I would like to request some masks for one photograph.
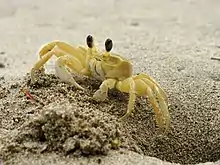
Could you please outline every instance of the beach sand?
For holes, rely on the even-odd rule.
[[[220,58],[220,13],[219,9],[220,1],[174,1],[170,0],[162,1],[133,1],[129,0],[111,1],[90,1],[86,0],[76,1],[46,1],[40,0],[34,3],[26,0],[17,1],[12,0],[0,2],[0,142],[0,164],[128,164],[162,164],[166,165],[173,164],[220,164],[220,72],[220,61],[210,59],[213,57]],[[155,114],[147,99],[137,98],[133,115],[123,122],[116,120],[126,113],[128,95],[114,90],[109,91],[107,99],[101,103],[95,102],[92,98],[94,92],[99,88],[100,82],[90,78],[77,76],[76,79],[87,91],[79,91],[72,86],[62,82],[54,75],[54,67],[55,57],[46,64],[46,72],[38,75],[38,82],[34,85],[30,84],[30,70],[38,59],[37,52],[41,45],[53,40],[61,40],[76,45],[84,45],[87,34],[93,35],[100,49],[104,49],[104,41],[108,38],[113,39],[113,51],[132,61],[134,74],[143,72],[153,77],[163,88],[167,92],[171,122],[170,132],[166,135],[160,133],[155,124]],[[27,99],[21,88],[28,89],[37,102]]]

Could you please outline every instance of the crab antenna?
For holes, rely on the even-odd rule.
[[[108,38],[107,40],[106,38],[105,44],[105,48],[107,52],[110,52],[112,50],[113,44],[112,40]]]
[[[94,43],[93,37],[90,35],[88,35],[86,39],[86,42],[89,48],[92,48],[94,44],[93,41]]]

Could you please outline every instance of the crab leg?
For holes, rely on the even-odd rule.
[[[30,72],[31,76],[31,81],[32,83],[36,82],[35,73],[34,75],[35,70],[37,70],[41,68],[53,55],[55,53],[51,52],[49,52],[43,56],[34,66],[31,70],[31,74]]]
[[[170,118],[167,105],[164,96],[163,98],[163,94],[155,84],[151,84],[153,83],[148,79],[144,78],[140,80],[146,85],[142,85],[147,87],[147,94],[148,98],[154,109],[156,115],[156,119],[157,123],[160,128],[164,128],[164,126],[166,130],[169,126],[170,122]],[[155,97],[154,95],[155,92]],[[158,98],[158,102],[157,100]]]
[[[49,50],[49,45],[50,47],[53,45],[49,44],[45,46],[39,51],[40,59],[34,66],[31,71],[31,79],[32,83],[36,82],[35,76],[34,74],[35,70],[37,70],[41,68],[41,66],[42,68],[44,64],[54,55],[58,57],[63,56],[65,53],[59,49],[58,45],[57,47],[56,45],[51,48],[53,50]]]
[[[33,84],[36,80],[34,75],[34,71],[39,69],[54,55],[58,57],[65,56],[63,55],[69,54],[76,58],[75,59],[75,60],[80,61],[81,64],[85,67],[84,55],[86,51],[86,49],[82,47],[75,48],[68,44],[63,42],[58,41],[54,41],[52,42],[44,45],[40,48],[39,53],[40,59],[34,66],[31,71],[31,80]],[[85,72],[88,70],[84,71]]]
[[[149,76],[145,74],[142,73],[138,75],[134,78],[136,78],[146,80],[147,80],[147,83],[152,89],[157,88],[158,92],[161,93],[161,94],[166,101],[168,100],[165,92],[160,86],[160,85],[156,83],[156,81]]]
[[[129,93],[129,101],[126,114],[120,119],[123,119],[131,114],[134,108],[135,98],[136,100],[136,95],[139,96],[147,96],[154,110],[156,117],[156,121],[160,129],[164,129],[164,127],[166,131],[170,124],[170,118],[166,101],[164,97],[164,93],[162,93],[158,86],[144,75],[137,75],[122,81],[118,81],[116,85],[116,87],[119,91]]]
[[[56,45],[57,46],[54,46],[52,50],[49,50],[48,45],[47,45],[39,52],[40,56],[40,60],[35,64],[31,71],[31,78],[32,82],[35,82],[34,71],[39,69],[40,68],[54,55],[59,58],[56,62],[56,66],[55,66],[57,74],[58,77],[64,81],[72,84],[76,87],[80,89],[84,89],[71,77],[71,75],[67,70],[65,67],[65,65],[66,65],[74,71],[78,73],[87,74],[89,74],[87,69],[84,68],[84,61],[81,61],[81,58],[77,58],[82,55],[78,54],[64,55],[67,54],[67,53],[61,49]],[[47,51],[45,50],[50,51],[45,54],[44,53]]]
[[[103,101],[105,100],[107,96],[108,90],[114,88],[117,80],[113,79],[107,79],[103,81],[98,90],[94,93],[93,98],[98,101]]]
[[[63,56],[65,54],[69,54],[73,55],[82,62],[84,61],[84,54],[86,53],[86,49],[80,46],[78,47],[71,46],[70,44],[60,41],[53,41],[49,43],[42,46],[39,50],[39,55],[41,59],[45,54],[46,56],[46,53],[50,51],[59,50],[60,54],[62,52]]]
[[[162,107],[159,107],[156,99],[153,94],[153,92],[151,88],[149,86],[147,89],[147,94],[149,101],[152,105],[155,113],[156,115],[156,123],[158,124],[159,128],[164,128],[164,126],[166,130],[167,129],[169,125],[168,122],[170,121],[167,121],[167,116],[168,116],[167,114],[163,112],[165,108],[166,110],[167,108],[164,102],[160,100],[159,103],[159,105]]]
[[[119,119],[122,120],[123,120],[129,116],[130,116],[134,109],[135,99],[136,101],[136,95],[135,86],[136,86],[134,81],[131,77],[129,81],[130,83],[129,98],[129,100],[126,114]]]

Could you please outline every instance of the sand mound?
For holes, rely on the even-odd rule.
[[[70,106],[66,104],[64,104],[57,106],[51,106],[42,111],[41,114],[36,117],[30,121],[24,124],[18,131],[17,135],[12,139],[18,145],[14,146],[22,150],[27,150],[40,153],[46,151],[58,151],[63,152],[66,154],[73,152],[82,155],[88,155],[107,154],[110,148],[117,148],[119,140],[119,130],[117,129],[117,125],[114,119],[110,116],[106,116],[106,114],[101,115],[101,113],[97,113],[90,109],[86,109]],[[10,145],[6,147],[9,153],[13,147]]]

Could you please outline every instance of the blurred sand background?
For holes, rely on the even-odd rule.
[[[202,141],[200,144],[209,146],[210,151],[215,150],[212,160],[211,156],[207,158],[210,161],[220,157],[220,130],[219,126],[220,122],[220,110],[219,106],[220,92],[220,61],[214,61],[209,58],[214,57],[220,57],[220,1],[216,0],[191,0],[181,1],[175,0],[153,1],[136,0],[138,1],[126,0],[93,1],[85,0],[78,1],[70,0],[63,1],[53,0],[44,1],[42,0],[35,1],[21,0],[0,0],[0,76],[4,78],[6,82],[11,82],[15,79],[25,75],[31,68],[38,58],[36,53],[40,46],[45,43],[52,40],[62,40],[67,41],[73,44],[85,44],[85,38],[88,34],[92,34],[99,45],[102,49],[106,38],[111,38],[114,43],[114,51],[133,61],[134,67],[134,73],[144,72],[149,74],[159,82],[167,92],[170,100],[170,111],[174,129],[177,126],[180,137],[187,134],[192,135],[195,141]],[[125,155],[112,152],[108,158],[103,158],[102,164],[115,164],[119,163],[130,164],[168,164],[156,159],[129,152]],[[56,156],[51,156],[43,155],[40,160],[35,160],[32,158],[26,160],[26,164],[34,164],[41,160],[41,164],[52,162],[56,163]],[[58,164],[69,164],[68,159],[60,158]],[[201,150],[195,148],[195,152],[205,153],[206,147],[201,147]],[[48,68],[53,71],[53,63],[50,62]],[[88,163],[88,160],[82,159],[82,163]]]

